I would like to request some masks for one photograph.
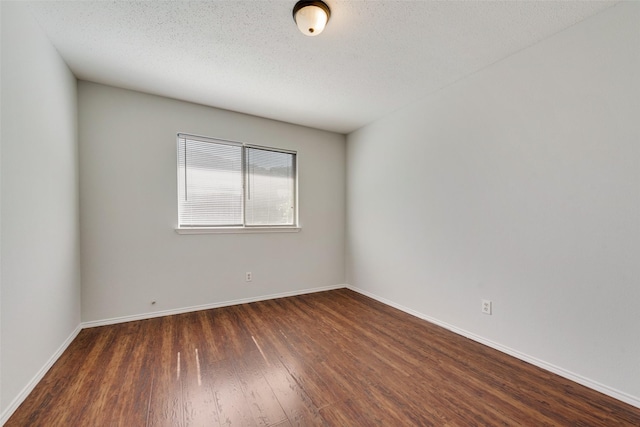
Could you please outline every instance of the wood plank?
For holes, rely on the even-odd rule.
[[[206,368],[210,366],[207,362],[208,346],[203,346],[206,342],[205,330],[212,329],[203,323],[200,313],[185,315],[183,325],[178,340],[178,344],[181,354],[182,367],[181,372],[181,379],[184,422],[184,426],[203,426],[220,425],[219,414],[214,394],[211,388],[213,381],[212,371]]]
[[[226,360],[216,362],[206,367],[211,373],[211,388],[212,392],[215,397],[219,415],[219,422],[221,427],[249,427],[258,425],[252,415],[250,407],[239,380],[237,377],[232,363]]]
[[[182,385],[180,379],[180,371],[182,367],[182,356],[176,343],[178,332],[178,316],[169,316],[160,318],[159,333],[155,338],[157,346],[148,355],[147,362],[153,371],[152,384],[148,405],[147,426],[184,426],[184,408],[182,396]]]
[[[256,351],[246,354],[241,358],[234,360],[233,364],[254,419],[259,426],[267,426],[279,424],[288,419],[286,415],[267,380],[263,375],[264,361],[259,351]]]

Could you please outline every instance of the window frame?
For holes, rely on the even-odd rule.
[[[177,195],[176,202],[178,224],[174,230],[179,234],[195,234],[262,233],[285,232],[298,232],[301,228],[299,222],[298,187],[298,151],[235,141],[218,138],[179,132],[176,139],[176,149]],[[193,226],[180,224],[180,174],[180,139],[189,139],[207,143],[230,145],[241,147],[242,206],[242,225],[201,225]],[[293,216],[293,224],[289,225],[246,225],[246,197],[248,173],[247,162],[247,149],[263,150],[293,155],[293,175],[294,179],[293,200],[294,211]]]

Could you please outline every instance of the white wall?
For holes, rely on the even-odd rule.
[[[348,136],[347,160],[347,279],[354,287],[486,341],[498,344],[571,375],[636,405],[640,405],[640,9],[640,3],[625,2],[606,11],[370,125]],[[491,317],[480,313],[480,298],[493,299],[494,313]]]
[[[80,191],[82,260],[82,321],[94,321],[209,304],[214,304],[338,285],[345,283],[344,251],[345,195],[345,136],[140,93],[86,82],[79,82]],[[176,135],[178,131],[294,150],[298,152],[299,180],[299,210],[302,229],[299,233],[177,235],[174,230],[177,220]],[[244,282],[245,271],[253,272],[253,282]]]
[[[77,332],[80,322],[79,227],[77,147],[77,112],[76,80],[23,4],[1,1],[2,16],[1,147],[1,289],[1,363],[0,422],[14,409],[15,405],[67,342]]]

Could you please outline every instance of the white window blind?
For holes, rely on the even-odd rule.
[[[246,175],[245,210],[246,225],[294,225],[295,183],[294,154],[255,148],[245,148],[247,171]]]
[[[180,227],[213,227],[296,226],[296,153],[277,149],[253,146],[210,138],[178,134],[178,214]]]

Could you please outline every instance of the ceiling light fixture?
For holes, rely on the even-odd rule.
[[[320,34],[324,29],[330,17],[331,13],[329,7],[322,1],[310,1],[302,0],[297,2],[293,9],[293,17],[300,31],[307,36],[315,36]]]

